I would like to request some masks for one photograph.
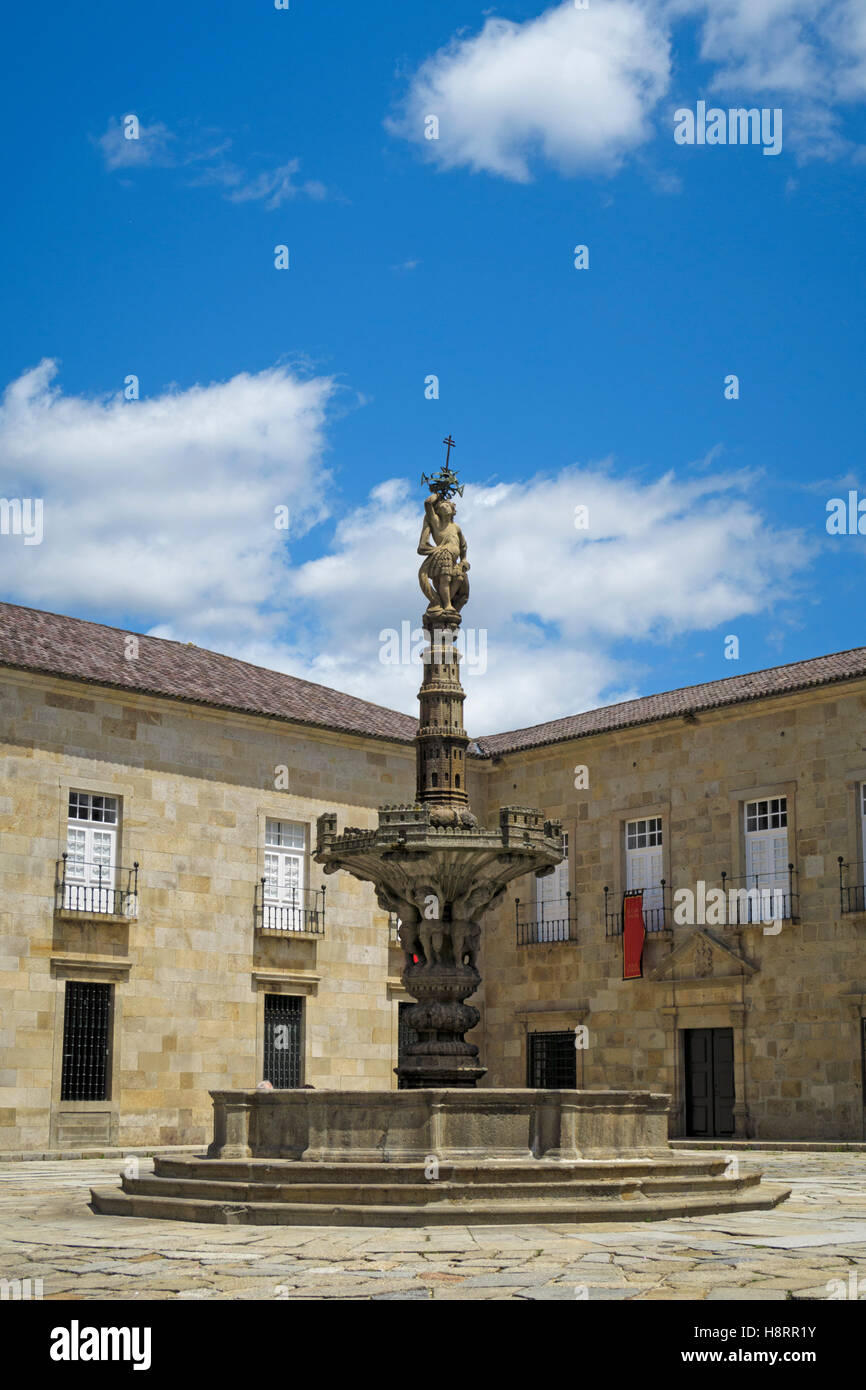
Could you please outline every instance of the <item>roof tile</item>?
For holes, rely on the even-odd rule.
[[[412,743],[417,729],[417,719],[317,684],[188,644],[138,634],[140,656],[134,661],[124,658],[126,630],[7,603],[0,603],[0,665],[81,681],[403,743]],[[525,728],[478,738],[469,747],[480,757],[492,757],[684,715],[866,676],[866,651],[864,647],[636,699]]]
[[[405,743],[413,741],[418,720],[326,687],[188,644],[139,634],[139,657],[128,661],[124,654],[128,631],[7,603],[0,603],[0,665],[9,666],[129,690]]]

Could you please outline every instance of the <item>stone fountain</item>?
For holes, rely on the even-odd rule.
[[[316,859],[328,874],[342,869],[374,885],[379,906],[399,917],[399,940],[405,955],[403,986],[416,1001],[405,1021],[419,1036],[397,1069],[406,1088],[474,1086],[485,1074],[476,1046],[463,1038],[480,1020],[478,1009],[464,1001],[477,991],[481,980],[476,963],[483,914],[503,895],[510,880],[528,873],[549,874],[564,857],[561,824],[547,820],[541,811],[523,807],[502,807],[497,830],[480,828],[469,804],[462,688],[457,637],[469,591],[465,536],[455,521],[454,494],[464,491],[446,464],[430,482],[418,552],[425,557],[418,576],[428,605],[422,619],[426,637],[416,751],[417,779],[415,804],[382,807],[376,831],[348,828],[338,836],[334,813],[319,817]]]
[[[415,803],[381,807],[376,829],[338,828],[334,812],[319,817],[315,858],[327,874],[343,871],[372,884],[381,908],[398,915],[405,989],[415,999],[407,1020],[417,1035],[397,1068],[403,1087],[386,1091],[254,1090],[214,1091],[214,1138],[205,1158],[156,1156],[154,1176],[123,1176],[122,1189],[95,1189],[91,1197],[95,1212],[227,1223],[372,1226],[633,1220],[768,1208],[788,1194],[760,1183],[760,1173],[741,1170],[729,1177],[724,1157],[675,1154],[667,1141],[668,1096],[649,1092],[476,1088],[487,1072],[467,1034],[481,1017],[469,1000],[481,982],[477,961],[485,914],[517,876],[551,873],[564,856],[561,826],[533,808],[503,807],[495,830],[479,826],[469,804],[458,635],[469,586],[465,536],[456,522],[454,496],[463,492],[446,458],[425,500],[419,580],[426,602]]]

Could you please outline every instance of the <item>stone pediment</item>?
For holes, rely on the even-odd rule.
[[[750,976],[757,973],[757,968],[728,945],[704,929],[699,928],[692,931],[646,978],[659,982],[693,982],[705,985],[717,981],[729,981],[734,977]]]

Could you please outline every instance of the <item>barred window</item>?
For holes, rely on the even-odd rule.
[[[108,1082],[110,1039],[110,1020],[113,988],[110,984],[67,981],[65,988],[61,1101],[99,1101],[108,1099]]]
[[[303,1059],[302,1048],[303,998],[294,996],[266,994],[264,1000],[264,1047],[263,1078],[271,1082],[275,1089],[300,1088]]]
[[[531,1033],[527,1034],[527,1087],[546,1089],[576,1089],[576,1043],[574,1031]]]

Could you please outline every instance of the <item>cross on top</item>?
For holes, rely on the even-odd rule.
[[[447,446],[446,459],[438,473],[429,477],[422,474],[421,480],[422,484],[429,484],[432,490],[442,499],[450,499],[455,493],[463,497],[463,486],[459,483],[457,474],[450,467],[450,449],[455,446],[455,442],[450,435],[442,442]]]

